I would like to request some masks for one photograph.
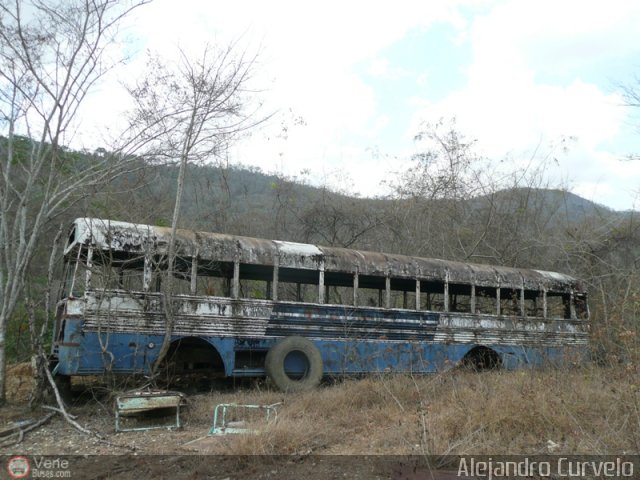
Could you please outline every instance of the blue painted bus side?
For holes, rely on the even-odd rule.
[[[400,372],[429,373],[446,370],[459,363],[470,350],[479,344],[444,344],[422,339],[399,341],[380,339],[375,340],[351,339],[330,339],[310,338],[322,355],[325,375],[344,375],[377,372]],[[117,332],[102,333],[81,331],[81,320],[67,321],[68,342],[61,342],[58,347],[59,373],[63,375],[76,375],[99,374],[109,371],[115,373],[130,374],[137,373],[148,374],[157,356],[163,339],[163,335]],[[584,360],[587,350],[580,346],[546,346],[542,347],[492,344],[482,344],[500,354],[502,368],[511,369],[539,366],[546,363],[563,364]],[[225,376],[264,376],[264,368],[236,369],[236,353],[241,352],[266,352],[282,337],[261,338],[200,337],[213,346],[223,359]],[[172,336],[174,342],[187,336]],[[103,345],[107,351],[103,354]]]
[[[176,355],[187,369],[201,368],[202,363],[228,376],[264,376],[266,361],[273,379],[274,363],[268,361],[267,352],[281,352],[286,372],[304,369],[304,359],[289,361],[291,344],[315,345],[321,356],[325,375],[337,375],[392,371],[428,373],[448,369],[475,352],[490,352],[493,361],[508,369],[553,363],[564,364],[588,357],[588,307],[584,288],[577,279],[560,273],[464,263],[212,233],[178,230],[176,243],[183,283],[166,302],[161,289],[166,249],[174,235],[166,228],[97,219],[76,219],[70,232],[65,250],[67,285],[57,310],[54,351],[60,375],[151,372],[164,338],[167,303],[173,312],[172,340],[192,349],[193,357]],[[343,305],[334,305],[331,287],[352,289]],[[303,337],[282,344],[272,351],[277,342],[289,337]],[[131,283],[124,281],[124,271],[132,272]],[[302,295],[301,285],[312,288]]]

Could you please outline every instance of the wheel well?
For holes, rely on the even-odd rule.
[[[502,365],[502,359],[498,352],[488,347],[480,345],[474,347],[465,354],[461,361],[461,366],[469,368],[478,371],[499,369]]]
[[[184,337],[172,342],[167,353],[167,361],[172,364],[175,369],[175,373],[200,372],[220,372],[225,373],[224,362],[221,356],[215,347],[205,340],[199,337]]]

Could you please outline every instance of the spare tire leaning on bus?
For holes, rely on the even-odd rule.
[[[290,336],[279,341],[268,351],[265,361],[265,367],[267,375],[280,390],[287,392],[298,392],[312,389],[319,385],[323,375],[323,366],[322,359],[319,349],[309,340],[300,336]],[[299,378],[290,376],[285,369],[285,361],[290,354],[300,354],[305,364],[304,370]]]

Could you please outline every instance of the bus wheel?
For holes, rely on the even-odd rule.
[[[291,336],[281,340],[268,351],[265,361],[265,368],[268,376],[280,390],[292,392],[306,391],[315,388],[321,381],[323,374],[322,358],[319,350],[312,342],[305,338],[298,336]]]

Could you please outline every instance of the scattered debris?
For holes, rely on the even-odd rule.
[[[29,426],[36,422],[34,419],[29,419],[27,420],[22,420],[13,422],[7,427],[3,429],[0,429],[0,437],[5,437],[16,433],[20,430]]]
[[[129,431],[140,431],[158,428],[176,429],[181,427],[180,418],[180,407],[186,403],[186,399],[184,394],[180,392],[161,390],[143,390],[141,391],[134,391],[119,395],[116,399],[116,413],[115,426],[116,432]],[[159,425],[155,423],[141,427],[123,427],[121,424],[121,417],[136,417],[142,414],[153,414],[157,415],[175,410],[175,422],[168,425]]]
[[[558,451],[560,449],[561,445],[561,444],[555,442],[549,439],[548,441],[547,439],[547,451],[550,453],[554,453]]]
[[[51,419],[55,415],[55,411],[46,415],[39,420],[28,420],[19,422],[8,428],[0,432],[0,436],[5,436],[9,435],[8,440],[0,444],[0,447],[4,447],[21,443],[24,437],[24,434],[39,427]],[[17,435],[16,439],[10,438]],[[7,433],[12,432],[14,433]]]
[[[219,404],[215,407],[213,424],[208,434],[209,436],[213,436],[231,434],[254,434],[260,432],[260,427],[271,421],[275,421],[277,417],[277,412],[276,407],[281,404],[279,403],[268,405],[263,405]]]

